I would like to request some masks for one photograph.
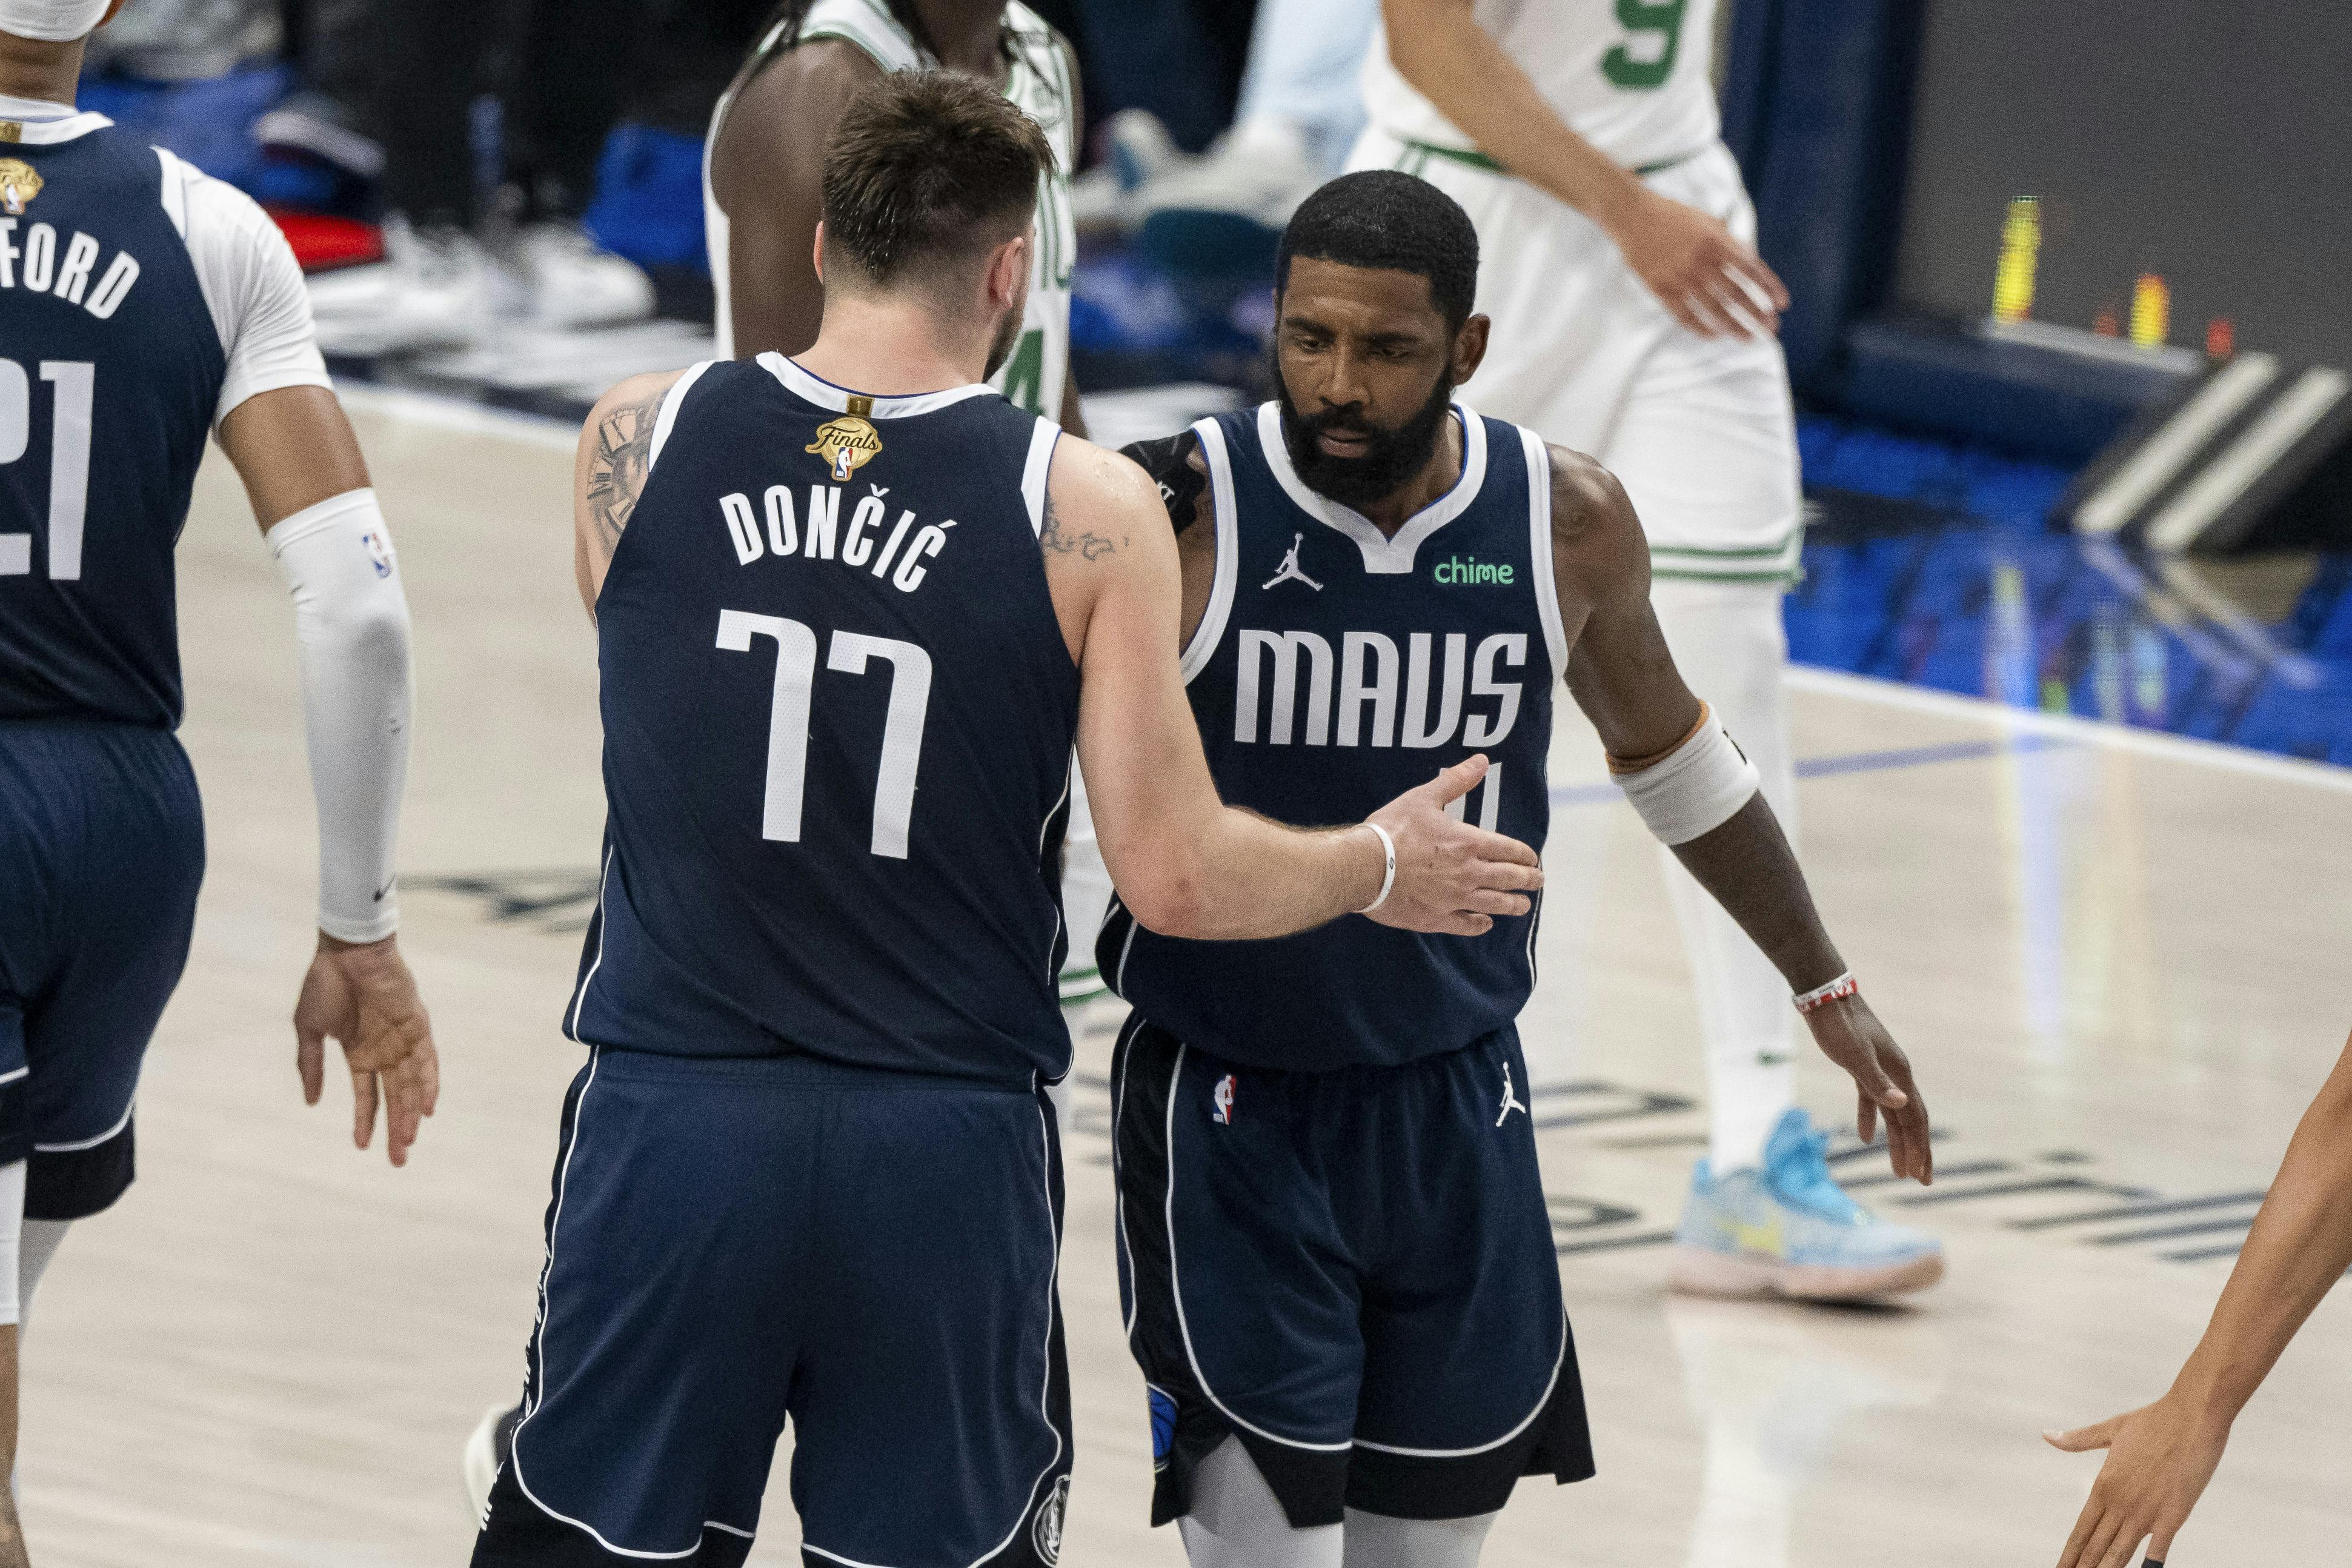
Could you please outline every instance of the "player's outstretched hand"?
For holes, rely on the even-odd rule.
[[[1819,1049],[1853,1079],[1858,1091],[1857,1132],[1865,1144],[1875,1141],[1876,1122],[1884,1115],[1892,1167],[1896,1174],[1928,1185],[1932,1180],[1932,1153],[1927,1110],[1916,1086],[1906,1057],[1858,994],[1840,998],[1804,1015]]]
[[[1767,337],[1778,332],[1779,315],[1790,302],[1786,288],[1761,258],[1713,216],[1641,186],[1639,195],[1610,227],[1624,258],[1643,283],[1686,328],[1701,336]]]
[[[2154,1404],[2079,1430],[2042,1435],[2053,1447],[2070,1453],[2105,1449],[2108,1454],[2058,1562],[2060,1568],[2118,1568],[2129,1564],[2141,1541],[2149,1540],[2147,1559],[2159,1564],[2168,1557],[2172,1540],[2197,1503],[2219,1465],[2231,1430],[2229,1421],[2199,1412],[2178,1389]]]
[[[1476,935],[1491,929],[1495,917],[1528,914],[1532,905],[1528,895],[1543,886],[1543,875],[1536,851],[1517,840],[1474,827],[1446,811],[1488,773],[1488,759],[1479,754],[1440,773],[1429,783],[1403,794],[1368,818],[1391,835],[1397,854],[1396,879],[1387,899],[1367,917],[1385,925],[1419,931]]]
[[[371,1146],[380,1099],[385,1113],[388,1153],[394,1167],[404,1164],[423,1118],[433,1114],[439,1094],[437,1057],[428,1016],[413,977],[392,938],[367,944],[348,944],[322,933],[294,1011],[299,1070],[307,1104],[317,1105],[323,1090],[323,1042],[332,1037],[344,1049],[354,1092],[353,1142],[361,1150]]]

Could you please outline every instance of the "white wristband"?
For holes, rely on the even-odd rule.
[[[1368,822],[1360,825],[1369,828],[1378,836],[1385,854],[1385,868],[1379,892],[1373,900],[1356,912],[1367,915],[1378,910],[1389,898],[1394,884],[1397,863],[1395,844],[1391,834],[1378,824]]]
[[[1792,1005],[1801,1014],[1810,1014],[1833,1001],[1858,994],[1858,983],[1848,970],[1822,985],[1792,996]]]

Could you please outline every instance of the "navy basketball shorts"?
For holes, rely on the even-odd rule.
[[[1194,1468],[1229,1436],[1241,1441],[1297,1529],[1342,1522],[1345,1509],[1405,1519],[1465,1519],[1499,1510],[1523,1475],[1581,1480],[1595,1470],[1527,1100],[1527,1074],[1515,1031],[1504,1029],[1459,1050],[1399,1067],[1292,1074],[1239,1066],[1187,1047],[1167,1032],[1133,1016],[1122,1031],[1113,1073],[1121,1279],[1131,1346],[1148,1382],[1157,1476],[1154,1524],[1188,1513]]]
[[[26,1217],[72,1221],[105,1210],[129,1187],[134,1173],[132,1109],[145,1049],[187,961],[205,856],[202,812],[193,771],[175,736],[165,731],[100,722],[0,721],[0,1164],[28,1157]]]
[[[1056,1120],[1043,1092],[829,1064],[811,1058],[696,1058],[598,1048],[575,1079],[563,1111],[538,1321],[529,1345],[524,1411],[472,1557],[474,1564],[612,1568],[655,1559],[704,1568],[736,1568],[750,1552],[776,1445],[788,1417],[795,1434],[790,1484],[810,1568],[877,1564],[896,1568],[1050,1568],[1058,1561],[1072,1455],[1068,1384],[1056,1280],[1063,1197]]]

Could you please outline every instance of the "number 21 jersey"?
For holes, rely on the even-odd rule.
[[[288,386],[329,384],[315,342],[299,269],[280,234],[249,197],[115,128],[103,115],[0,97],[0,720],[70,718],[175,728],[182,708],[173,555],[209,429],[253,395]]]
[[[1067,1070],[1056,977],[1064,952],[1057,873],[1080,684],[1047,589],[1039,536],[1056,427],[978,384],[916,397],[869,397],[836,388],[773,353],[691,370],[663,403],[643,492],[614,552],[597,605],[608,823],[598,914],[587,939],[567,1032],[583,1042],[667,1054],[731,1057],[806,1054],[862,1066],[1024,1085]]]

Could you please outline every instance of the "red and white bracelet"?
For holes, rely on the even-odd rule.
[[[1793,1006],[1801,1014],[1810,1014],[1833,1002],[1859,994],[1859,983],[1849,970],[1822,986],[1792,996]]]

